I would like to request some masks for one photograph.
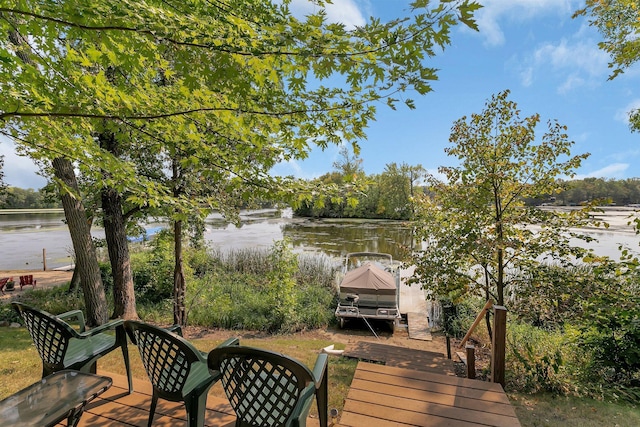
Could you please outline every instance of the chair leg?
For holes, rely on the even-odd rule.
[[[155,390],[153,392],[148,421],[148,427],[152,427],[153,420],[158,400],[158,396]]]
[[[205,415],[207,396],[207,389],[202,393],[193,393],[185,399],[185,408],[187,413],[188,423],[188,427],[204,427],[204,421]]]
[[[128,380],[129,394],[132,394],[133,392],[132,374],[131,373],[129,356],[128,349],[126,342],[121,347],[121,348],[125,365]]]

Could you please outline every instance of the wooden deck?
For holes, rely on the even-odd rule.
[[[151,385],[148,381],[140,380],[134,380],[134,391],[132,395],[127,394],[127,381],[126,377],[102,371],[98,373],[113,378],[113,386],[87,406],[79,423],[79,427],[121,427],[147,427],[152,391]],[[226,399],[214,396],[210,392],[207,402],[205,426],[228,427],[234,426],[236,417],[233,410]],[[159,399],[153,423],[153,427],[186,426],[186,414],[183,404]],[[318,419],[309,417],[306,426],[319,427]],[[66,426],[66,421],[59,424],[59,426]]]
[[[485,382],[364,362],[359,362],[339,422],[340,426],[366,427],[445,426],[459,427],[476,426],[489,426],[516,427],[520,424],[510,403],[502,388],[499,384]]]

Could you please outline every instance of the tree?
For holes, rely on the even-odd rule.
[[[596,27],[603,37],[603,41],[599,43],[599,47],[610,55],[611,59],[609,66],[613,71],[609,79],[615,78],[640,59],[640,5],[637,0],[587,0],[584,8],[580,9],[574,13],[574,18],[580,16],[587,16],[591,17],[590,25]],[[640,131],[640,111],[636,109],[629,113],[630,126],[633,131]]]
[[[114,190],[127,202],[148,210],[164,207],[180,214],[218,209],[233,216],[239,200],[268,197],[298,203],[313,198],[312,189],[290,179],[271,177],[268,172],[277,162],[307,157],[311,145],[323,147],[346,142],[356,146],[376,112],[374,103],[382,101],[395,108],[397,93],[412,90],[421,95],[429,92],[437,71],[424,62],[449,43],[450,28],[459,22],[476,29],[472,16],[480,5],[470,0],[443,1],[432,5],[422,0],[413,2],[412,16],[384,23],[372,18],[368,24],[348,31],[344,25],[328,23],[323,8],[299,21],[289,13],[289,1],[246,0],[226,3],[189,0],[181,2],[149,0],[123,4],[100,0],[90,2],[75,0],[56,2],[34,0],[28,3],[0,7],[2,29],[26,42],[21,44],[0,43],[0,84],[5,95],[0,102],[3,133],[11,136],[31,156],[48,163],[62,155],[97,185],[94,194]],[[166,169],[167,153],[179,154],[180,163],[197,177],[202,191],[214,180],[221,191],[205,194],[201,191],[175,194],[167,177],[146,173],[145,159]],[[117,151],[99,141],[104,128],[113,130]],[[103,203],[118,203],[114,197],[103,197]],[[31,61],[24,62],[26,44]],[[121,240],[124,227],[116,227],[118,235]],[[413,109],[411,98],[404,103]]]
[[[412,198],[414,197],[415,183],[425,176],[426,171],[421,165],[413,166],[404,163],[399,166],[394,163],[386,165],[385,170],[381,175],[379,180],[381,199],[381,203],[386,214],[385,217],[393,219],[410,219],[413,213],[412,209]]]
[[[85,303],[87,310],[87,324],[91,326],[104,324],[107,320],[107,313],[106,300],[94,244],[90,232],[90,225],[86,217],[86,212],[80,196],[79,188],[72,163],[69,159],[57,152],[49,158],[57,186],[59,190],[76,257],[76,264],[75,268],[82,284]],[[25,34],[17,28],[23,21],[19,15],[5,18],[8,48],[15,56],[11,62],[20,69],[38,69],[37,57],[43,53],[33,49],[32,43]],[[21,129],[15,124],[10,126],[12,130],[11,136],[15,139],[21,140]],[[30,136],[37,139],[37,135]],[[72,279],[72,286],[76,282]]]
[[[585,250],[571,245],[569,239],[585,237],[569,230],[586,220],[586,210],[566,214],[524,206],[524,199],[555,194],[562,189],[558,177],[571,176],[587,154],[570,157],[571,142],[566,133],[566,127],[551,120],[542,139],[536,141],[536,129],[540,121],[538,113],[522,119],[516,104],[508,99],[509,91],[504,91],[488,100],[482,113],[459,119],[453,125],[449,141],[454,145],[446,150],[447,154],[458,159],[460,166],[440,167],[439,171],[445,178],[444,183],[431,176],[429,180],[430,195],[417,198],[417,236],[426,243],[424,249],[415,252],[413,262],[417,265],[413,282],[421,283],[436,295],[456,298],[471,293],[494,299],[500,305],[504,305],[509,292],[516,293],[518,282],[533,274],[542,262],[569,263],[575,257],[585,257]]]

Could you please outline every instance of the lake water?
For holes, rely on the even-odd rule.
[[[402,221],[327,219],[321,220],[293,218],[290,210],[283,211],[282,215],[272,210],[244,211],[241,216],[242,223],[239,228],[227,223],[218,214],[207,217],[205,239],[211,247],[221,250],[251,248],[268,248],[276,241],[286,237],[291,241],[296,252],[322,253],[339,261],[347,252],[365,251],[391,253],[395,259],[403,259],[401,247],[409,247],[412,241],[410,228]],[[62,212],[48,213],[0,214],[0,270],[23,269],[41,269],[43,265],[43,249],[46,253],[47,270],[72,264],[72,244]],[[591,244],[597,254],[618,257],[617,246],[622,243],[638,251],[638,237],[631,230],[617,227],[615,231],[588,231],[598,241]],[[104,230],[94,227],[92,233],[95,238],[104,238]],[[149,223],[149,228],[167,225],[160,223]]]

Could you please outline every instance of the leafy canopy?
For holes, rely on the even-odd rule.
[[[75,161],[96,183],[126,192],[130,202],[148,207],[178,202],[192,207],[194,199],[186,196],[177,202],[165,182],[158,181],[148,169],[178,155],[184,170],[198,170],[199,180],[221,183],[212,198],[196,200],[219,209],[227,204],[231,194],[243,198],[276,193],[291,200],[307,197],[310,190],[292,189],[290,180],[268,176],[275,163],[306,157],[312,145],[321,146],[361,140],[381,101],[395,109],[399,93],[412,92],[422,95],[430,91],[437,72],[426,61],[449,43],[451,28],[459,22],[476,29],[472,14],[481,6],[470,0],[414,1],[410,16],[385,23],[372,17],[366,25],[350,30],[342,24],[329,23],[323,8],[301,20],[289,13],[289,1],[275,2],[264,0],[215,1],[99,0],[19,0],[0,6],[2,34],[9,35],[0,41],[0,86],[4,95],[0,101],[2,132],[16,140],[26,153],[45,162],[62,155]],[[96,133],[106,129],[114,133],[123,147],[119,157],[95,143]],[[413,108],[411,97],[404,104]]]
[[[507,285],[513,285],[513,289],[544,261],[567,262],[572,257],[583,257],[584,250],[570,246],[570,237],[581,237],[568,229],[577,226],[584,217],[584,212],[579,211],[567,214],[525,206],[525,200],[550,197],[562,190],[558,177],[572,176],[573,171],[588,154],[570,157],[571,142],[564,126],[550,120],[542,138],[535,138],[540,119],[538,113],[522,119],[517,104],[509,99],[509,90],[492,96],[481,113],[459,119],[453,125],[450,137],[451,147],[446,149],[447,154],[458,159],[459,165],[438,168],[443,180],[430,175],[427,195],[416,198],[417,234],[425,246],[414,255],[416,282],[422,283],[436,295],[457,299],[469,293],[480,293],[487,298],[494,298],[499,305],[504,304]]]

